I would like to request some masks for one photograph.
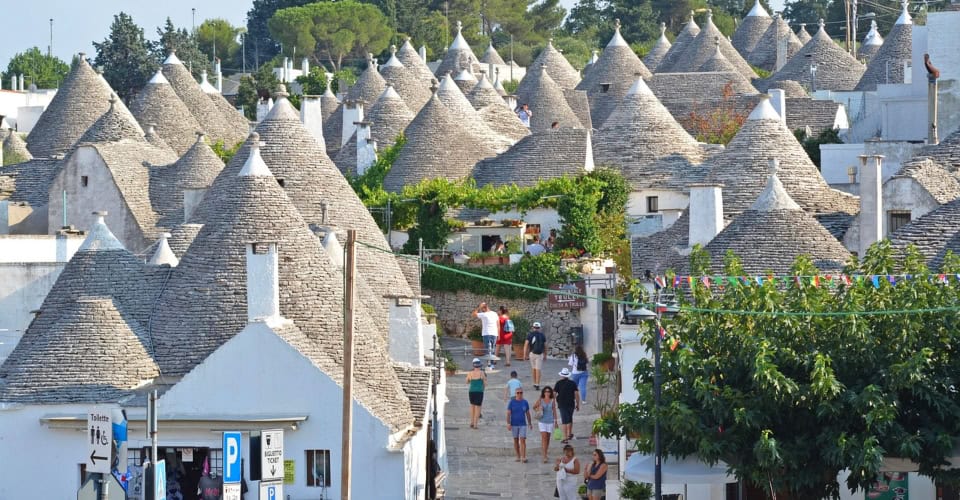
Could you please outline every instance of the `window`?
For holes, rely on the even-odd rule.
[[[216,472],[218,477],[222,477],[223,473],[223,454],[222,449],[209,449],[209,454],[208,456],[211,473]]]
[[[892,211],[888,213],[889,220],[888,227],[888,235],[911,222],[911,213],[909,212]]]
[[[309,487],[328,487],[331,485],[330,478],[330,450],[306,450],[306,485]]]
[[[601,93],[608,93],[609,90],[611,85],[610,83],[600,83],[600,89]]]
[[[88,176],[81,176],[81,183],[82,187],[87,187],[88,185]]]
[[[647,208],[647,213],[655,213],[659,212],[659,200],[658,196],[646,196]]]
[[[277,180],[278,184],[282,187],[285,187],[285,180],[282,178],[277,178]]]

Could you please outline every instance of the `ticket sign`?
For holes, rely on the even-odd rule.
[[[261,435],[261,481],[282,481],[284,477],[283,446],[283,430],[264,430]]]

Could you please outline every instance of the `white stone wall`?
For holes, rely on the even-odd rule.
[[[395,299],[387,299],[390,301],[389,308],[389,326],[390,354],[393,361],[409,363],[415,366],[424,366],[424,355],[426,349],[432,349],[432,343],[428,346],[424,345],[420,313],[420,303],[418,299],[413,300],[403,299],[405,303],[410,303],[410,305],[398,305]]]
[[[629,196],[626,209],[626,214],[627,218],[642,216],[650,214],[647,209],[647,197],[654,196],[658,197],[659,211],[655,213],[662,214],[662,228],[665,229],[671,226],[680,216],[683,210],[687,208],[689,201],[688,195],[682,192],[665,190],[642,190],[640,191],[632,191]]]
[[[63,226],[63,191],[66,191],[67,209],[67,224],[72,225],[81,230],[87,230],[96,218],[91,214],[96,211],[107,211],[106,223],[115,236],[132,252],[139,253],[150,243],[145,240],[135,219],[127,208],[124,198],[115,184],[111,173],[93,147],[80,147],[70,157],[51,185],[49,193],[48,216],[48,227],[55,229]],[[87,176],[87,186],[82,186],[82,176]]]
[[[849,184],[848,167],[855,167],[859,169],[860,164],[859,155],[879,154],[884,155],[881,174],[882,180],[886,181],[900,169],[903,163],[914,157],[924,145],[916,143],[897,141],[873,141],[865,143],[843,144],[824,144],[820,145],[821,153],[821,174],[829,185],[840,185]]]
[[[939,135],[941,140],[960,127],[960,32],[956,28],[960,23],[960,12],[932,12],[928,14],[926,29],[928,33],[928,40],[935,40],[934,44],[929,42],[927,48],[933,63],[941,72],[939,83],[939,104],[938,123]]]
[[[2,235],[0,239],[0,263],[11,263],[66,262],[71,258],[85,239],[85,235],[71,235],[67,236],[51,235]]]
[[[46,263],[0,263],[0,364],[11,353],[34,317],[30,311],[39,309],[48,293],[56,281],[65,266],[64,262],[50,262]]]

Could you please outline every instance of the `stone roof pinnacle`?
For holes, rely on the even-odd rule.
[[[273,175],[266,164],[263,160],[260,151],[261,144],[258,132],[252,132],[249,137],[250,151],[247,159],[238,175],[240,176],[263,177],[272,177]]]

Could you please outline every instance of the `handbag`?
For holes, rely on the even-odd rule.
[[[559,441],[563,440],[564,438],[563,434],[563,430],[558,426],[553,429],[553,439]]]

